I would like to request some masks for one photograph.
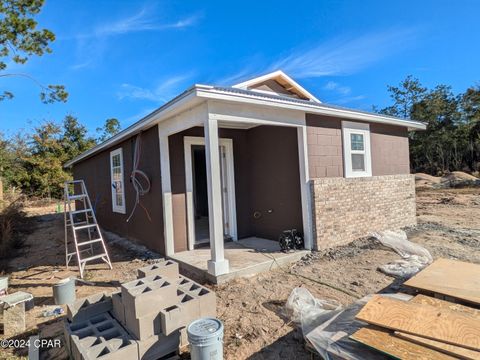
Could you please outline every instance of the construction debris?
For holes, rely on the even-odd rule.
[[[106,359],[155,359],[177,353],[178,349],[188,345],[186,326],[196,319],[216,316],[216,295],[208,289],[189,279],[179,275],[178,264],[170,260],[164,260],[138,270],[138,279],[121,284],[121,290],[110,295],[100,294],[81,299],[68,306],[68,315],[65,324],[65,336],[70,354],[76,360],[90,360],[101,356]]]
[[[381,359],[386,355],[399,359],[480,359],[480,310],[450,301],[470,302],[473,306],[473,301],[479,296],[480,288],[475,282],[480,280],[480,265],[459,262],[451,260],[439,259],[413,277],[416,289],[436,297],[419,294],[413,296],[406,294],[382,294],[365,297],[345,309],[334,310],[310,311],[319,300],[311,301],[303,306],[304,317],[300,316],[304,335],[307,341],[307,348],[313,349],[325,359],[334,358],[355,360],[360,359]],[[436,298],[448,289],[455,289],[457,297],[447,297],[448,301]],[[424,290],[421,285],[426,279],[430,280]],[[315,326],[304,327],[304,322]]]
[[[405,285],[416,289],[421,292],[436,296],[442,296],[447,300],[456,299],[453,301],[467,303],[475,305],[480,305],[480,265],[455,260],[443,259],[438,259],[424,270],[406,282]]]
[[[26,327],[25,316],[25,311],[31,309],[33,306],[33,296],[29,293],[20,291],[12,294],[0,297],[0,310],[2,314],[3,322],[3,335],[6,337],[11,337],[19,334],[25,331]]]
[[[409,241],[404,230],[390,231],[392,230],[375,233],[371,235],[378,240],[383,245],[392,249],[402,257],[402,259],[380,266],[379,270],[388,275],[400,278],[408,278],[417,273],[434,260],[428,250],[419,245]]]

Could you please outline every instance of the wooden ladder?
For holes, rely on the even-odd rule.
[[[100,259],[109,265],[112,270],[112,266],[105,243],[96,218],[85,184],[83,180],[74,180],[72,181],[66,181],[64,185],[64,211],[65,233],[65,243],[66,265],[67,269],[72,258],[76,255],[78,265],[80,272],[80,277],[83,278],[86,263],[95,260]],[[72,228],[74,251],[69,251],[69,236],[68,238],[69,227]],[[88,240],[79,240],[79,233],[86,230],[88,236]],[[75,208],[72,212],[72,201],[76,204],[82,204],[81,209]],[[95,249],[94,244],[100,244],[100,249]]]

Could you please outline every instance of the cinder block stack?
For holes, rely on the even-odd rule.
[[[133,359],[152,360],[166,357],[177,352],[179,348],[187,345],[186,326],[195,319],[208,316],[216,317],[216,298],[214,292],[185,277],[179,275],[178,264],[170,260],[164,260],[137,270],[137,280],[121,284],[121,290],[111,295],[99,294],[80,300],[68,306],[67,320],[65,324],[65,338],[70,353],[75,360],[106,359]]]

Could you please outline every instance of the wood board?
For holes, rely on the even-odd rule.
[[[383,329],[371,325],[360,329],[349,337],[367,346],[397,359],[411,360],[415,359],[424,360],[431,360],[435,359],[442,360],[450,360],[455,358],[446,354],[434,350],[411,342],[392,335],[392,333],[385,329]]]
[[[439,351],[455,356],[459,358],[472,360],[480,359],[480,352],[453,345],[452,345],[418,336],[404,333],[403,332],[395,331],[395,335],[407,340],[414,342],[420,345],[426,346]],[[463,313],[468,314],[477,319],[480,320],[480,310],[458,304],[457,304],[423,295],[418,295],[410,300],[410,302],[427,305],[434,306],[441,309],[446,309],[454,311],[458,311]]]
[[[414,335],[409,334],[401,332],[395,331],[394,335],[406,340],[429,348],[435,350],[454,356],[456,358],[472,360],[476,360],[480,359],[480,352],[473,350],[464,348],[459,346],[448,344]]]
[[[480,324],[478,320],[471,316],[450,310],[446,309],[440,309],[434,306],[426,305],[403,301],[375,295],[362,309],[356,316],[357,319],[375,325],[406,333],[424,337],[434,340],[468,348],[476,351],[480,351]]]
[[[415,303],[433,306],[437,307],[441,309],[445,309],[454,311],[458,311],[476,318],[480,320],[480,310],[459,304],[443,300],[420,294],[412,298],[409,302]]]
[[[437,260],[404,283],[404,285],[421,290],[425,290],[459,299],[473,304],[480,305],[480,265],[453,260],[445,259],[442,258]]]

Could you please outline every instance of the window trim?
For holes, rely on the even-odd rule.
[[[117,213],[126,214],[125,197],[125,187],[124,174],[123,151],[121,147],[110,152],[110,166],[111,180],[110,184],[111,188],[112,206],[112,211]],[[116,194],[115,190],[113,186],[114,179],[113,172],[113,157],[117,155],[121,156],[120,157],[120,162],[121,176],[122,188],[123,190],[121,194],[122,196],[122,206],[118,206],[116,203]]]
[[[342,121],[343,148],[344,162],[344,173],[346,178],[364,177],[368,177],[372,176],[371,155],[370,129],[369,124],[345,121]],[[365,171],[353,171],[352,166],[351,154],[365,154]],[[356,150],[352,150],[351,145],[351,134],[359,134],[363,135],[364,143],[364,151]]]

